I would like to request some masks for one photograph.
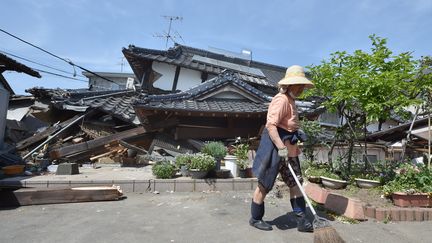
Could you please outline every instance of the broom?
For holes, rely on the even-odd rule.
[[[331,226],[329,221],[326,219],[318,216],[310,201],[305,192],[297,177],[292,168],[288,160],[285,160],[292,175],[295,181],[306,201],[314,217],[313,225],[314,231],[314,243],[343,243],[345,242],[340,236],[335,229]]]

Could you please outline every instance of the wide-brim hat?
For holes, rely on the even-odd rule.
[[[287,68],[286,72],[285,77],[278,82],[279,85],[290,85],[301,84],[305,85],[306,88],[310,88],[314,86],[314,85],[306,76],[304,70],[304,68],[298,65],[294,65]]]

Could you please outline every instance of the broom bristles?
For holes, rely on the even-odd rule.
[[[328,227],[324,227],[315,229],[314,232],[314,243],[345,243],[345,242],[333,227],[329,226]]]

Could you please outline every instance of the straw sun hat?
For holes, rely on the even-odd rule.
[[[314,86],[314,84],[307,78],[306,77],[304,70],[304,68],[298,65],[294,65],[287,68],[286,72],[285,77],[278,82],[278,85],[288,85],[301,84],[305,85],[305,88],[310,88]]]

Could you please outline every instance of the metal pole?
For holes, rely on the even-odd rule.
[[[430,167],[431,161],[431,116],[430,107],[429,105],[428,120],[428,169],[432,168]]]

